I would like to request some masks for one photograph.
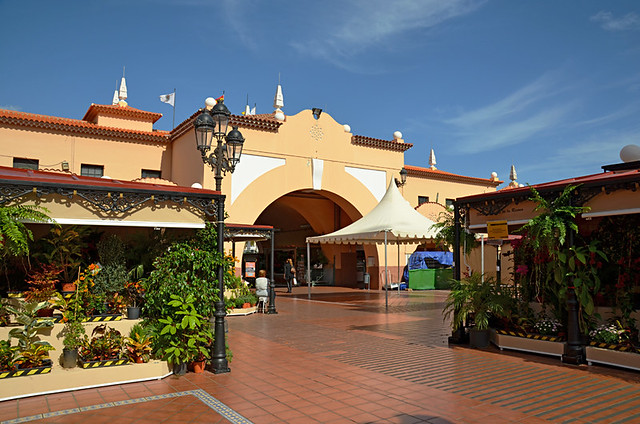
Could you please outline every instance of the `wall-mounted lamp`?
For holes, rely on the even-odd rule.
[[[399,181],[396,177],[395,181],[398,188],[405,185],[406,183],[408,171],[403,167],[400,171],[399,173],[400,175],[400,179]]]
[[[318,120],[321,115],[322,111],[322,109],[318,108],[312,108],[312,112],[315,119]]]
[[[63,161],[61,164],[61,167],[63,171],[69,171],[70,167],[69,168],[69,163],[67,161]]]

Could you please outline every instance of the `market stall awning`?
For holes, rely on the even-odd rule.
[[[221,195],[218,191],[179,186],[79,176],[75,174],[0,167],[0,205],[19,204],[36,204],[46,208],[50,217],[60,224],[181,228],[203,228],[206,221],[215,217],[217,200]]]

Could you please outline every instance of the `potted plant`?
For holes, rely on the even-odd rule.
[[[160,350],[164,360],[172,364],[174,374],[183,375],[186,371],[187,364],[201,357],[209,359],[209,345],[213,337],[208,319],[197,312],[194,304],[195,300],[192,295],[182,298],[176,295],[171,295],[171,301],[167,304],[173,311],[157,321],[163,325],[159,335]]]
[[[150,359],[152,351],[152,338],[148,331],[139,323],[136,323],[131,329],[128,337],[125,338],[125,348],[132,362],[139,363],[147,363]]]
[[[64,334],[63,341],[64,349],[63,347],[62,362],[62,366],[65,368],[72,368],[76,366],[78,359],[78,349],[83,343],[86,333],[83,324],[79,321],[72,320],[65,323],[62,333]]]
[[[29,286],[29,290],[25,294],[25,298],[27,302],[49,302],[56,292],[55,284],[59,282],[58,277],[63,271],[61,268],[55,265],[43,265],[40,269],[33,271],[29,274],[29,278],[27,282]],[[49,317],[53,316],[53,308],[46,306],[37,310],[40,317]]]
[[[0,373],[9,372],[13,372],[17,370],[16,360],[18,356],[18,346],[12,346],[10,340],[0,340]]]
[[[453,281],[451,290],[447,298],[443,312],[445,319],[451,318],[453,332],[463,327],[467,321],[472,320],[474,325],[469,329],[470,346],[475,347],[487,347],[489,343],[489,320],[492,314],[497,315],[504,314],[505,306],[509,301],[509,297],[501,292],[494,278],[486,277],[476,273],[466,279],[459,281]]]
[[[54,325],[52,320],[38,318],[38,311],[48,306],[47,302],[33,302],[29,303],[21,302],[18,307],[7,305],[6,307],[8,311],[16,316],[17,323],[22,324],[23,328],[15,328],[9,331],[9,336],[16,339],[18,343],[17,348],[17,355],[14,360],[14,363],[18,369],[33,368],[51,368],[51,363],[48,352],[54,349],[49,342],[39,339],[37,334],[40,329],[51,329]]]
[[[141,307],[144,297],[144,290],[141,281],[140,281],[144,272],[144,269],[142,265],[138,265],[138,266],[129,271],[127,280],[124,286],[124,295],[127,302],[127,319],[139,319]]]
[[[88,368],[127,364],[128,360],[125,356],[123,351],[124,343],[124,339],[119,331],[113,328],[108,327],[106,323],[95,327],[90,338],[85,336],[82,344],[79,348],[79,357],[82,368]]]

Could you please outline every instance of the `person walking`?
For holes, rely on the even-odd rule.
[[[293,265],[292,258],[291,260],[290,258],[286,260],[284,268],[284,275],[287,285],[287,292],[291,294],[292,288],[292,284],[295,277],[295,269]]]

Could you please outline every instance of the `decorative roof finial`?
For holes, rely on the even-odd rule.
[[[275,108],[274,113],[274,117],[280,121],[284,121],[285,117],[284,113],[282,112],[281,108],[284,107],[284,102],[282,88],[280,84],[280,73],[279,75],[279,81],[274,99],[273,107]]]
[[[112,105],[117,105],[119,100],[118,95],[118,83],[116,79],[116,86],[113,97],[112,101]]]
[[[127,105],[125,101],[127,98],[127,89],[125,77],[125,69],[123,66],[123,76],[121,80],[119,91],[119,95],[118,96],[120,100],[124,102],[124,103],[123,107]]]
[[[437,164],[435,154],[433,149],[430,150],[429,161],[429,166],[431,170],[435,170],[437,169],[435,165]]]
[[[517,180],[517,174],[515,168],[515,167],[512,163],[509,177],[511,181],[509,184],[509,188],[510,187],[516,188],[519,187],[519,183],[515,180]]]

